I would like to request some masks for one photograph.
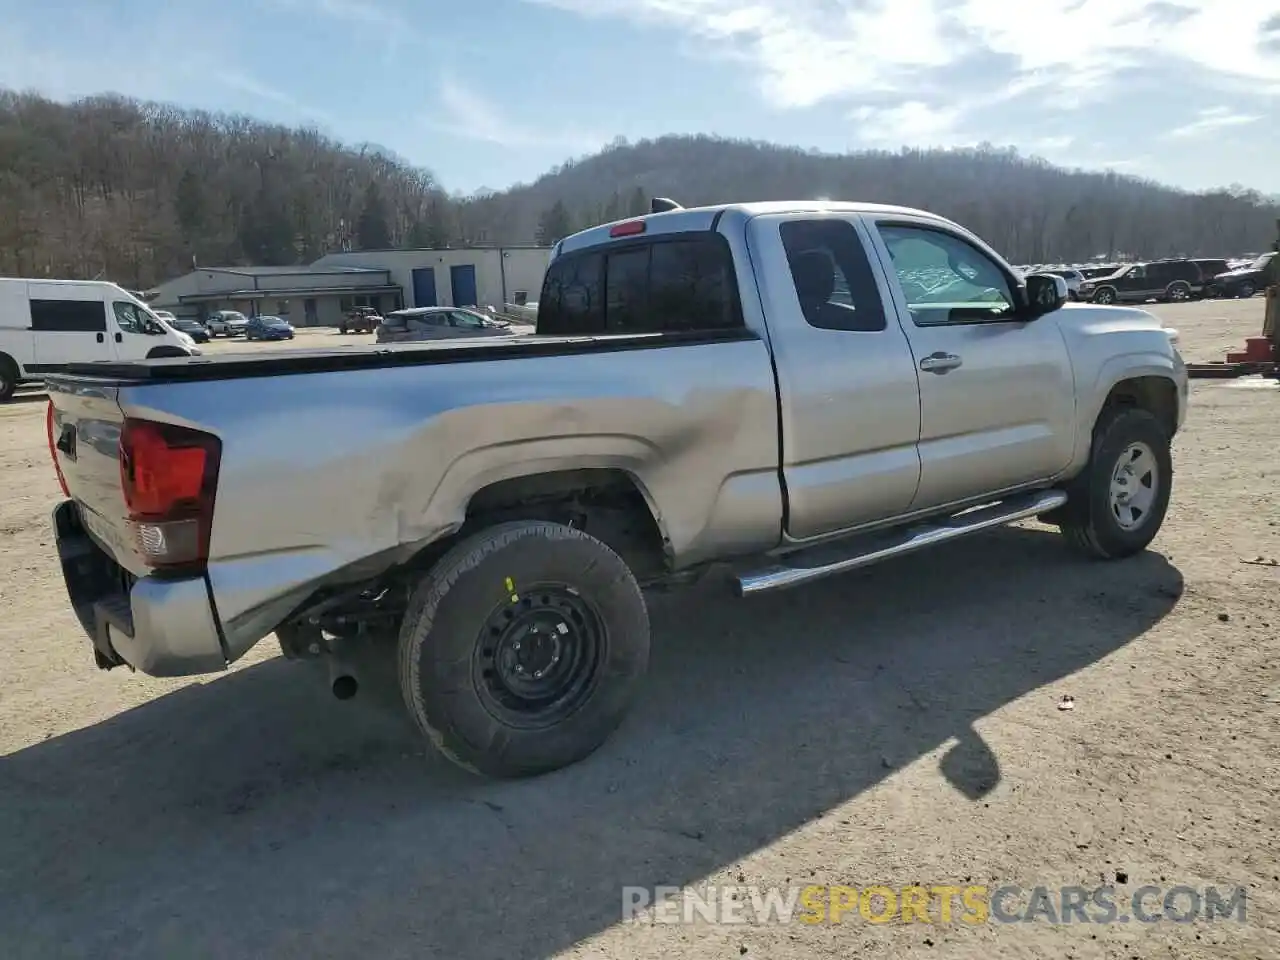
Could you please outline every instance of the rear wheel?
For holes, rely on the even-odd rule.
[[[20,378],[20,374],[16,362],[7,355],[0,354],[0,403],[10,400],[16,391]]]
[[[1180,281],[1176,281],[1170,284],[1166,291],[1166,298],[1172,302],[1182,302],[1191,299],[1191,288],[1186,282]]]
[[[1240,298],[1247,299],[1252,297],[1256,294],[1256,289],[1253,283],[1246,281],[1237,288],[1236,296]]]
[[[604,543],[576,529],[547,521],[503,523],[463,541],[436,564],[414,593],[400,633],[399,674],[406,705],[421,730],[448,758],[471,771],[498,778],[536,775],[569,765],[593,753],[622,722],[648,665],[649,625],[645,602],[633,574],[622,559]]]
[[[1147,410],[1118,407],[1104,411],[1095,428],[1090,462],[1068,491],[1070,499],[1055,517],[1070,544],[1090,556],[1101,559],[1119,559],[1143,551],[1158,533],[1167,510],[1172,482],[1171,440],[1158,418]]]

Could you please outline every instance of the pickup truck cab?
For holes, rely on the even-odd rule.
[[[34,280],[19,278],[0,278],[0,402],[10,399],[21,382],[36,381],[73,363],[98,360],[128,360],[169,356],[188,356],[200,353],[193,339],[165,322],[142,301],[113,283],[98,281]]]
[[[355,653],[394,658],[407,708],[427,738],[458,763],[491,776],[529,775],[561,767],[593,752],[620,723],[649,662],[649,630],[643,587],[673,585],[727,565],[742,596],[789,588],[1015,520],[1037,518],[1060,527],[1070,543],[1092,558],[1119,559],[1144,550],[1162,525],[1172,486],[1171,443],[1186,413],[1187,374],[1167,329],[1142,309],[1067,303],[1063,278],[1021,274],[961,225],[916,209],[851,203],[759,203],[684,210],[659,200],[652,215],[586,230],[557,244],[539,300],[537,335],[77,367],[50,380],[49,444],[66,497],[53,518],[68,592],[102,668],[125,665],[159,677],[221,670],[274,631],[286,657],[328,660],[333,693],[347,698],[359,687]]]

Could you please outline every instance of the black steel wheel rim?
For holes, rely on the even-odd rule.
[[[576,589],[562,584],[542,584],[522,589],[492,611],[479,633],[474,656],[474,682],[483,704],[494,717],[510,726],[528,729],[546,728],[564,721],[588,700],[594,692],[607,649],[607,634],[597,608]]]

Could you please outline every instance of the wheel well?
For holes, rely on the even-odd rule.
[[[1144,376],[1121,381],[1112,388],[1103,406],[1104,413],[1111,409],[1128,407],[1147,410],[1156,416],[1171,437],[1177,432],[1178,404],[1177,388],[1171,380],[1160,376]]]
[[[622,557],[642,585],[666,579],[668,572],[666,541],[642,491],[631,475],[616,469],[584,469],[544,473],[501,481],[478,490],[470,499],[463,526],[452,535],[435,541],[406,561],[372,580],[314,593],[282,622],[293,625],[306,619],[337,635],[363,624],[393,630],[406,605],[413,586],[428,569],[461,540],[495,524],[516,520],[544,520],[576,527],[601,540]]]
[[[476,492],[469,501],[464,525],[457,536],[464,536],[477,529],[508,520],[547,520],[577,527],[606,543],[622,557],[641,581],[661,576],[668,569],[665,537],[650,505],[634,478],[624,471],[616,469],[577,469],[537,474],[496,482]]]
[[[187,356],[187,353],[180,348],[169,345],[163,345],[152,348],[147,354],[147,359],[153,359],[174,357]]]
[[[0,369],[11,371],[14,375],[15,379],[20,376],[21,371],[16,361],[6,353],[0,352]]]

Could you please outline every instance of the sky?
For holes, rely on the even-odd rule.
[[[506,188],[622,137],[633,140],[673,133],[709,133],[840,152],[869,148],[958,147],[987,141],[1071,167],[1108,168],[1196,190],[1236,184],[1280,194],[1280,0],[39,0],[0,0],[0,85],[65,99],[105,92],[319,128],[346,143],[374,143],[431,172],[451,192]]]

